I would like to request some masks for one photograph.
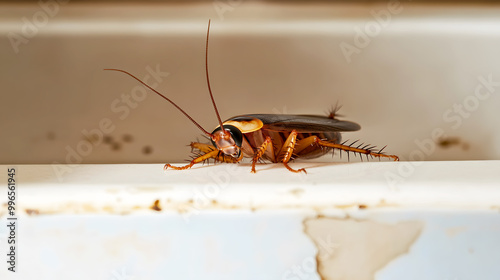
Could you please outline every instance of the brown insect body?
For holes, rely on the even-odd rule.
[[[287,148],[285,144],[290,136],[294,137],[289,141],[295,141],[296,143],[292,154],[291,159],[297,158],[310,159],[320,157],[331,151],[332,148],[327,147],[323,149],[310,143],[304,147],[297,142],[299,142],[313,136],[323,139],[332,143],[339,143],[341,138],[340,133],[338,132],[324,133],[296,133],[296,135],[291,135],[293,131],[276,131],[264,128],[261,130],[244,134],[244,140],[242,146],[242,150],[245,157],[253,157],[256,148],[262,146],[266,138],[269,137],[272,141],[272,145],[267,148],[262,158],[269,161],[276,163],[280,162],[285,155],[281,153]]]
[[[304,146],[297,144],[296,145],[292,158],[298,157],[308,159],[319,157],[329,152],[332,148],[320,148],[307,142],[307,138],[314,136],[332,143],[340,143],[341,139],[340,132],[326,129],[320,130],[316,130],[304,121],[315,117],[327,120],[333,120],[323,116],[295,115],[255,114],[250,114],[231,118],[224,123],[224,125],[230,124],[239,128],[243,135],[243,139],[241,147],[245,157],[253,157],[256,149],[264,144],[266,138],[270,137],[272,141],[272,146],[268,147],[262,157],[264,159],[276,163],[280,161],[280,154],[284,149],[285,144],[294,130],[296,132],[295,139],[295,143],[302,142],[310,145]],[[353,123],[345,122],[345,123],[353,124],[353,128],[360,127]],[[294,121],[295,125],[289,124],[285,121]],[[304,126],[301,130],[297,124]],[[238,123],[243,123],[243,126],[238,126]]]
[[[178,170],[182,170],[190,168],[195,164],[213,159],[217,162],[236,163],[241,161],[245,157],[252,158],[252,172],[256,172],[255,165],[261,158],[275,163],[281,162],[289,170],[293,172],[307,172],[303,168],[296,170],[289,166],[288,162],[295,158],[317,158],[335,149],[351,153],[380,158],[384,157],[399,160],[397,156],[383,154],[382,150],[376,150],[373,146],[361,144],[355,147],[356,141],[348,145],[341,143],[341,132],[359,130],[361,126],[352,122],[336,119],[335,109],[328,116],[308,115],[260,114],[253,114],[237,116],[222,122],[211,91],[208,73],[208,42],[210,26],[209,20],[206,44],[206,75],[209,92],[218,119],[219,125],[211,134],[204,129],[183,110],[172,101],[133,75],[123,70],[115,69],[104,69],[122,72],[129,75],[154,92],[172,104],[197,126],[204,134],[208,136],[212,143],[208,144],[193,142],[191,147],[200,151],[187,166],[178,167],[166,164],[164,169],[170,168]]]
[[[336,115],[333,111],[328,116],[312,115],[255,114],[237,116],[229,119],[222,124],[227,130],[231,131],[231,135],[241,135],[238,142],[244,157],[252,157],[252,172],[255,172],[255,163],[261,158],[275,163],[282,162],[291,171],[297,172],[306,170],[295,170],[289,167],[287,163],[292,159],[297,158],[311,159],[322,156],[334,149],[347,152],[348,157],[350,152],[372,157],[387,157],[398,160],[396,156],[382,154],[382,151],[375,151],[373,146],[360,144],[356,147],[352,146],[358,141],[355,141],[349,145],[341,142],[341,132],[359,130],[360,126],[355,123],[336,119]],[[221,158],[216,160],[230,162],[234,159]],[[192,147],[197,148],[199,143],[193,143]],[[215,131],[220,131],[219,125]]]

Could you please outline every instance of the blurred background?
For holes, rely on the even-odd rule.
[[[208,19],[212,20],[210,36],[209,64],[212,89],[223,120],[236,115],[256,113],[295,114],[324,114],[339,102],[341,118],[361,124],[362,130],[343,134],[344,138],[387,147],[386,152],[398,155],[404,160],[481,160],[500,159],[500,127],[498,122],[500,103],[500,6],[497,2],[343,1],[252,1],[248,0],[182,1],[4,1],[0,2],[0,126],[0,164],[39,163],[150,163],[181,162],[189,158],[191,141],[203,140],[200,131],[170,104],[147,91],[131,78],[121,73],[103,71],[104,68],[119,68],[133,73],[173,100],[209,131],[218,125],[208,94],[205,77],[205,43]]]

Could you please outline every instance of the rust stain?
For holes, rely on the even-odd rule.
[[[360,204],[354,203],[353,204],[333,205],[333,208],[340,209],[351,209],[358,208],[358,205]]]
[[[317,269],[317,273],[320,278],[320,280],[327,280],[321,273],[318,268],[320,263],[321,263],[320,254],[316,254],[316,261]]]
[[[396,207],[400,206],[400,205],[393,203],[388,203],[385,199],[381,199],[377,205],[374,207]]]
[[[296,188],[298,189],[293,189],[289,191],[292,194],[298,197],[300,197],[302,193],[303,194],[305,192],[304,189]]]
[[[115,212],[114,211],[113,207],[112,207],[108,205],[107,206],[103,206],[103,211],[111,213]]]
[[[115,199],[116,203],[110,203],[102,205],[93,204],[89,202],[83,203],[70,202],[61,204],[53,205],[49,207],[37,207],[38,214],[45,214],[43,215],[66,213],[78,214],[91,213],[106,213],[123,215],[124,214],[142,210],[149,209],[160,211],[167,209],[175,210],[180,213],[190,212],[193,209],[199,210],[220,209],[226,209],[230,210],[239,209],[247,209],[253,213],[259,210],[273,208],[272,206],[268,205],[253,206],[251,207],[239,205],[222,203],[216,199],[209,200],[207,205],[199,206],[191,199],[182,202],[173,200],[170,198],[165,198],[166,204],[163,206],[152,204],[132,205],[126,206],[120,205],[122,198],[116,195]],[[316,212],[316,218],[323,218],[326,216],[321,212],[326,209],[346,209],[350,210],[363,209],[367,209],[370,207],[378,207],[379,205],[372,206],[364,204],[351,204],[347,205],[334,205],[327,207],[313,207],[312,210]],[[301,209],[307,207],[302,205],[291,204],[281,207],[287,209]],[[109,193],[118,193],[121,191],[113,188],[106,191]],[[29,211],[30,207],[25,208],[21,208],[20,211]],[[147,192],[157,190],[157,188],[146,189]],[[347,212],[344,217],[351,218]]]
[[[338,209],[365,209],[369,207],[394,207],[398,205],[394,204],[388,204],[384,202],[385,203],[381,203],[374,205],[370,205],[362,203],[345,204],[341,205],[333,205],[333,208]]]
[[[466,142],[462,141],[459,137],[443,137],[439,139],[438,138],[437,144],[442,148],[449,148],[455,146],[459,146],[464,150],[468,150],[470,145]]]
[[[134,211],[151,210],[162,211],[167,210],[171,210],[183,213],[195,210],[225,209],[229,210],[238,209],[244,209],[253,212],[260,210],[271,209],[275,209],[274,205],[268,204],[255,206],[241,205],[237,205],[233,203],[227,203],[216,200],[208,200],[206,205],[198,205],[193,199],[179,200],[169,197],[164,197],[164,205],[160,206],[160,203],[156,206],[147,202],[136,205],[123,205],[121,196],[114,196],[113,201],[105,204],[97,204],[90,202],[85,202],[81,203],[76,201],[40,206],[33,205],[19,208],[20,211],[31,211],[28,209],[35,209],[42,215],[68,213],[76,214],[95,213],[106,213],[123,215],[125,213],[133,213]],[[351,219],[350,215],[351,211],[367,211],[371,209],[394,207],[402,207],[393,203],[387,203],[383,198],[379,201],[371,204],[361,202],[343,205],[326,205],[313,207],[309,205],[294,204],[281,205],[280,209],[307,209],[315,212],[315,218],[319,219],[329,217],[323,212],[333,209],[345,210],[342,219]],[[134,192],[152,192],[159,189],[163,190],[165,187],[159,188],[146,186],[143,188],[135,188],[124,190],[120,190],[116,188],[112,188],[105,190],[109,193],[115,194],[123,191]],[[487,207],[489,209],[500,212],[500,206],[496,205],[492,205]],[[153,201],[157,198],[154,198],[148,201]],[[1,207],[0,214],[2,214]]]
[[[39,214],[39,210],[35,209],[25,209],[25,212],[29,215],[37,215]]]
[[[97,209],[94,205],[90,204],[82,204],[82,205],[81,209],[82,207],[83,212],[90,213],[95,213],[99,212],[98,207]]]
[[[175,206],[175,208],[179,214],[183,215],[192,212],[201,211],[198,209],[193,207],[192,204],[184,203],[180,203]]]
[[[420,221],[407,221],[394,224],[388,224],[367,220],[360,220],[328,218],[311,218],[304,220],[304,233],[311,238],[317,249],[317,271],[322,280],[338,280],[345,279],[374,280],[376,273],[394,259],[409,252],[411,246],[419,237],[424,227],[424,223]]]
[[[159,200],[155,200],[153,204],[150,208],[151,209],[156,211],[160,211],[162,210],[159,204]]]
[[[499,210],[500,212],[500,205],[493,205],[489,207],[491,208],[489,209],[494,210]]]

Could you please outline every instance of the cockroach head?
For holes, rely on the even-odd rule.
[[[242,133],[239,129],[234,126],[230,125],[223,125],[224,130],[222,130],[220,126],[212,132],[212,142],[215,147],[220,151],[226,155],[236,158],[240,158],[241,154],[242,137],[243,139]]]

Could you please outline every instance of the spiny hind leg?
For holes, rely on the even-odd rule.
[[[208,159],[213,158],[217,159],[219,156],[219,151],[217,150],[213,150],[213,151],[206,153],[195,158],[188,164],[184,166],[179,167],[173,166],[167,163],[166,165],[165,163],[164,170],[166,170],[167,168],[171,168],[175,170],[183,170],[191,168],[193,165],[204,161]]]
[[[350,145],[337,144],[331,143],[327,141],[323,141],[318,139],[315,141],[321,146],[334,148],[349,152],[359,153],[360,155],[365,154],[368,158],[368,156],[380,158],[385,157],[385,158],[389,158],[395,161],[399,161],[399,157],[395,155],[389,155],[382,153],[385,148],[385,147],[379,150],[374,150],[374,147],[370,147],[370,145],[364,145],[362,144],[356,147],[353,147],[352,144]]]
[[[342,150],[348,153],[351,152],[362,154],[364,154],[367,156],[377,157],[379,158],[384,157],[393,159],[395,161],[399,161],[399,157],[392,155],[383,154],[382,152],[385,147],[377,151],[373,150],[373,148],[368,145],[361,147],[362,145],[357,146],[359,147],[353,147],[352,144],[350,145],[337,144],[326,141],[321,140],[316,136],[311,136],[306,138],[299,141],[298,146],[295,152],[298,154],[304,149],[311,145],[318,145],[322,147],[326,147],[338,149]]]
[[[307,173],[305,169],[303,168],[297,170],[290,167],[288,164],[293,154],[294,154],[295,148],[297,141],[297,133],[294,129],[287,138],[287,139],[283,145],[278,156],[278,160],[282,162],[287,169],[292,172],[298,173],[302,171],[302,172]]]

